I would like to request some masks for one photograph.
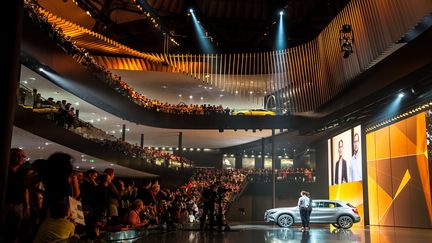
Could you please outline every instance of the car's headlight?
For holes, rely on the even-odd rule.
[[[278,211],[272,210],[267,211],[268,214],[273,214],[277,212]]]

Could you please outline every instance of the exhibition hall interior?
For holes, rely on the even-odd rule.
[[[0,96],[6,105],[2,119],[0,186],[1,196],[0,242],[352,242],[428,242],[432,237],[432,0],[64,0],[17,0],[6,4],[11,13],[3,17],[4,25],[4,85]]]

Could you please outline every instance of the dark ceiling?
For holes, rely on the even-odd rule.
[[[279,12],[284,9],[284,28],[286,35],[287,47],[291,47],[308,41],[317,36],[320,32],[350,0],[135,0],[74,0],[82,9],[89,12],[96,21],[93,30],[131,47],[146,52],[164,52],[164,32],[168,34],[178,42],[180,47],[170,42],[169,53],[199,53],[197,38],[193,25],[192,17],[188,16],[190,7],[194,9],[195,14],[213,41],[213,46],[218,53],[233,52],[253,52],[275,50],[275,36],[279,18]],[[127,21],[116,21],[120,15],[128,15]]]

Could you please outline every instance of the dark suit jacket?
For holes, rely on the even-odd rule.
[[[347,182],[348,181],[347,170],[347,165],[346,160],[342,159],[342,181],[340,182],[338,181],[339,177],[339,169],[338,171],[339,165],[339,161],[336,162],[335,173],[335,177],[334,184],[339,184],[343,182]]]

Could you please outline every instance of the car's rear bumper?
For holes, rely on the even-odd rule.
[[[360,216],[356,216],[355,218],[354,216],[354,223],[357,223],[361,221],[361,217]]]

